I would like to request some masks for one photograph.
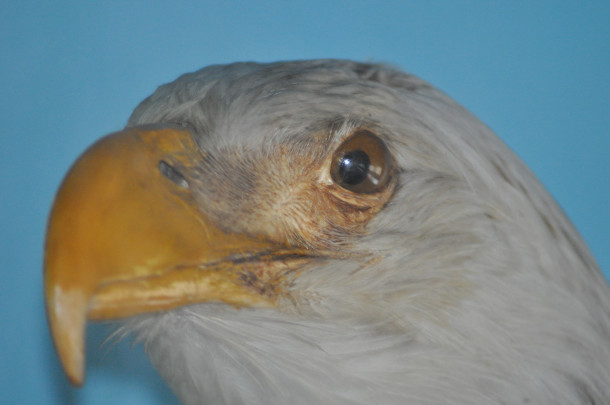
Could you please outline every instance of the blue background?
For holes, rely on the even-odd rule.
[[[542,2],[372,1],[225,1],[221,2],[151,1],[119,1],[2,1],[0,8],[0,110],[1,124],[0,271],[0,404],[109,404],[166,403],[175,400],[150,366],[139,347],[130,352],[128,341],[100,348],[105,330],[99,326],[89,327],[88,384],[81,390],[72,389],[64,378],[48,337],[42,299],[41,256],[46,217],[55,191],[70,164],[95,138],[123,127],[133,108],[159,85],[205,65],[243,60],[267,61],[327,57],[388,62],[423,77],[453,96],[488,124],[533,168],[581,231],[603,269],[610,271],[610,210],[608,202],[610,187],[610,2]]]

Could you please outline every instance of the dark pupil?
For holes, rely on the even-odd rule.
[[[357,185],[366,179],[369,171],[370,161],[369,156],[364,152],[360,150],[355,150],[349,152],[342,156],[338,169],[338,173],[344,184],[351,185]]]

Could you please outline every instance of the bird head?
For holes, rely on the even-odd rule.
[[[101,139],[76,161],[59,189],[49,220],[45,254],[45,290],[49,323],[59,356],[72,383],[83,383],[86,320],[119,320],[125,333],[133,332],[179,397],[186,402],[281,403],[295,398],[298,403],[359,403],[385,397],[385,402],[476,403],[502,398],[510,402],[606,396],[603,379],[609,376],[609,292],[588,250],[565,216],[527,168],[488,128],[458,104],[422,80],[387,67],[343,61],[322,60],[261,65],[250,63],[208,67],[163,86],[137,107],[124,130]]]

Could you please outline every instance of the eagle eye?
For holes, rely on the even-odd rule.
[[[366,194],[372,194],[379,191],[388,183],[390,176],[389,164],[390,160],[389,153],[383,141],[369,130],[358,130],[343,142],[334,153],[330,171],[333,181],[344,189],[357,193]]]

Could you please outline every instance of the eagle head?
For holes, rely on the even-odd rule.
[[[117,320],[121,334],[133,334],[179,398],[186,403],[268,404],[272,403],[327,404],[448,404],[594,404],[610,403],[610,292],[596,264],[576,230],[526,166],[482,123],[446,95],[420,79],[385,66],[334,60],[320,60],[265,64],[245,63],[207,67],[162,86],[136,108],[125,129],[101,139],[76,161],[59,189],[49,220],[45,252],[45,292],[50,329],[68,378],[78,385],[84,381],[85,324],[89,320]]]

